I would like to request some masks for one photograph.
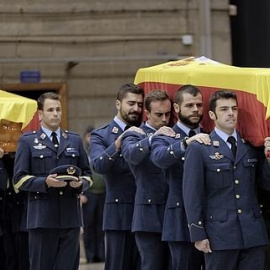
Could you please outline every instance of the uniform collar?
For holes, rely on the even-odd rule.
[[[45,133],[48,138],[51,138],[52,131],[48,129],[43,126],[41,127],[43,132]],[[58,140],[60,137],[60,126],[55,132],[57,134]]]
[[[177,122],[177,126],[183,131],[187,134],[189,134],[189,132],[191,129],[185,125],[178,121]],[[201,132],[200,129],[200,127],[196,127],[198,128],[193,129],[196,133],[197,134]]]
[[[229,135],[226,133],[220,130],[215,127],[215,131],[219,137],[227,143],[227,141],[228,137],[233,136],[235,139],[237,143],[237,133],[235,129],[231,135]]]
[[[125,123],[116,116],[115,115],[114,120],[120,128],[124,131],[126,126],[128,125]]]

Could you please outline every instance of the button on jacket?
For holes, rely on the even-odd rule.
[[[192,242],[209,239],[212,250],[244,249],[252,247],[264,245],[268,243],[268,239],[264,223],[257,200],[256,188],[258,184],[269,190],[270,186],[270,167],[265,158],[263,152],[254,147],[242,140],[238,133],[237,142],[237,151],[235,159],[232,152],[226,143],[213,131],[210,136],[211,140],[211,145],[204,145],[196,142],[189,145],[186,152],[186,158],[184,168],[183,192],[189,227]],[[268,177],[263,177],[261,174],[263,170],[268,173]]]
[[[90,187],[91,183],[91,173],[88,158],[81,139],[77,133],[61,131],[61,139],[59,148],[55,148],[50,138],[49,139],[41,128],[38,132],[27,133],[22,136],[19,141],[15,159],[14,176],[14,184],[17,189],[28,191],[28,204],[27,229],[42,228],[56,228],[60,229],[69,228],[77,228],[82,226],[82,218],[79,195],[82,190]],[[55,167],[68,164],[78,166],[82,171],[83,187],[78,189],[74,189],[68,186],[62,188],[51,188],[46,186],[45,181],[50,171]]]
[[[95,130],[91,133],[90,148],[90,156],[94,171],[104,175],[106,186],[106,194],[104,211],[103,228],[105,230],[131,230],[131,226],[133,213],[135,192],[135,180],[128,165],[123,158],[121,152],[116,149],[114,142],[123,132],[122,130],[115,121],[111,121],[109,124]]]

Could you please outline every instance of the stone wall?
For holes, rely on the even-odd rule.
[[[66,83],[68,90],[68,123],[69,129],[82,133],[87,125],[91,124],[97,127],[109,121],[115,112],[115,96],[120,85],[129,82],[133,82],[136,72],[139,68],[155,65],[172,59],[193,56],[200,56],[202,51],[202,40],[205,36],[204,29],[205,18],[202,8],[202,0],[170,0],[166,1],[156,0],[138,1],[124,0],[103,0],[99,1],[39,0],[14,0],[10,3],[0,4],[0,85],[20,84],[20,71],[37,70],[41,72],[41,83]],[[230,64],[231,59],[229,18],[227,1],[213,0],[210,3],[210,35],[207,40],[211,42],[210,55],[204,55],[219,61]],[[193,39],[191,44],[185,45],[182,38],[187,35]]]

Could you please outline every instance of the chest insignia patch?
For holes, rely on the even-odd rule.
[[[45,148],[46,148],[46,146],[41,144],[37,144],[39,145],[34,146],[33,145],[34,149],[41,150]]]
[[[113,127],[112,132],[112,133],[117,134],[118,132],[118,128],[117,127]]]
[[[223,156],[225,155],[220,154],[219,152],[215,152],[215,154],[214,155],[210,155],[209,158],[215,160],[219,160],[225,157]]]

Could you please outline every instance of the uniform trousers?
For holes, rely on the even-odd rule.
[[[51,229],[44,228],[40,229],[29,229],[29,244],[30,266],[30,270],[72,270],[77,270],[79,267],[79,242],[80,228],[66,229]]]
[[[101,194],[94,194],[89,191],[88,198],[88,202],[82,205],[83,212],[84,226],[84,231],[83,235],[84,245],[86,257],[88,263],[93,262],[100,262],[105,260],[104,236],[102,228],[103,214],[103,210],[105,199],[105,193]]]
[[[29,254],[28,249],[29,251],[28,240],[28,232],[22,231],[14,232],[13,233],[11,228],[12,228],[10,223],[6,223],[4,229],[4,237],[3,235],[4,242],[4,246],[6,261],[6,270],[29,270]]]
[[[170,257],[169,250],[167,242],[160,241],[162,236],[161,233],[145,232],[135,232],[135,237],[137,246],[140,254],[141,260],[141,270],[153,270],[151,269],[160,270],[166,270],[170,269]]]
[[[204,254],[195,248],[194,243],[177,241],[169,241],[168,243],[170,250],[172,262],[172,270],[200,270],[205,269],[204,266]]]
[[[205,258],[206,270],[263,270],[264,268],[265,250],[265,246],[254,247],[245,249],[225,250],[217,251],[213,251],[210,253],[205,254]]]
[[[134,234],[127,230],[123,231],[107,230],[105,232],[105,266],[104,270],[140,270],[140,258],[138,250],[136,245],[135,238]]]
[[[4,246],[4,242],[2,234],[0,237],[0,270],[6,270],[5,261],[5,257]]]

